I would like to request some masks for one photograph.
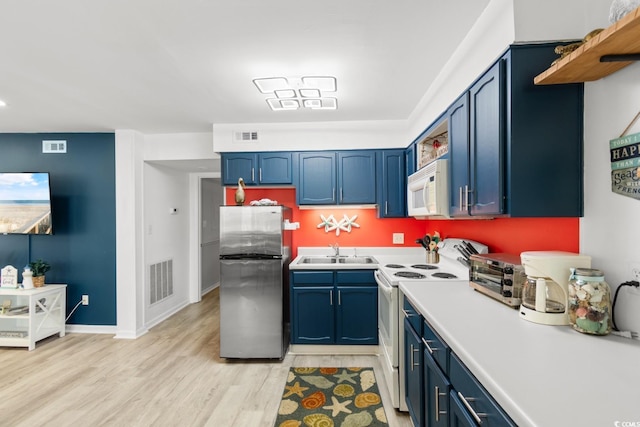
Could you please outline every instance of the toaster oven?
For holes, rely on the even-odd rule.
[[[470,279],[470,286],[474,289],[507,305],[516,308],[520,306],[523,286],[526,281],[526,277],[523,266],[521,264],[519,255],[500,253],[490,253],[486,254],[474,254],[470,256],[470,263],[469,267]]]

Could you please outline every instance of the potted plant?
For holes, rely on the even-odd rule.
[[[34,287],[40,287],[44,286],[45,280],[45,273],[51,269],[50,264],[40,259],[30,262],[29,265],[33,275],[33,281]]]

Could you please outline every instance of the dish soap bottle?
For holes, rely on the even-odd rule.
[[[610,287],[604,279],[604,276],[601,270],[588,268],[572,268],[568,289],[569,317],[570,323],[575,330],[584,333],[596,335],[606,335],[610,333],[611,329],[611,310],[612,312],[610,293]]]

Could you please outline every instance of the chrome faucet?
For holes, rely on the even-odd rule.
[[[334,251],[334,255],[335,257],[339,257],[340,256],[339,251],[339,244],[337,243],[333,244],[329,244],[329,245]]]

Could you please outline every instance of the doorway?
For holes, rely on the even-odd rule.
[[[224,204],[223,197],[223,189],[220,178],[202,178],[200,181],[200,241],[200,294],[202,295],[219,286],[220,277],[219,256],[220,250],[219,207]]]

